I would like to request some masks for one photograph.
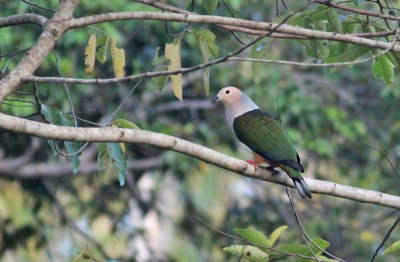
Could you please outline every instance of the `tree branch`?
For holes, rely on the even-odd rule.
[[[272,31],[278,24],[275,23],[259,22],[241,19],[216,16],[187,14],[176,14],[156,12],[116,12],[96,15],[70,20],[68,23],[69,28],[76,28],[94,24],[112,21],[127,20],[155,20],[194,23],[205,23],[231,25],[241,27],[259,30]],[[387,49],[389,48],[397,52],[400,52],[400,45],[393,45],[390,43],[358,37],[350,35],[307,29],[302,28],[285,24],[282,24],[273,31],[280,33],[301,36],[313,39],[324,39],[361,45],[381,49]]]
[[[26,14],[22,14],[14,15],[2,18],[0,18],[0,28],[17,25],[24,24],[34,24],[38,25],[42,27],[47,21],[47,18],[43,16],[35,14],[28,13]]]
[[[379,13],[375,13],[370,11],[353,8],[345,6],[339,4],[335,4],[330,1],[322,0],[312,0],[316,3],[320,3],[319,4],[334,8],[347,11],[353,13],[375,17],[392,20],[396,21],[398,18],[396,20],[396,16],[387,15]]]
[[[53,48],[56,42],[68,28],[67,20],[72,18],[72,14],[79,2],[79,0],[64,0],[66,1],[61,1],[57,11],[51,19],[44,25],[44,29],[33,47],[28,51],[25,54],[15,69],[12,71],[0,81],[0,101],[3,101],[5,97],[21,85],[21,79],[26,76],[31,75],[40,65]]]
[[[58,179],[61,177],[69,176],[73,174],[72,168],[69,162],[54,163],[50,163],[46,162],[20,165],[19,166],[11,165],[7,162],[10,161],[6,159],[0,162],[0,176],[10,178],[24,179],[53,178]],[[160,166],[162,163],[162,157],[151,157],[153,158],[137,159],[127,161],[127,168],[130,170],[146,170],[153,169]],[[87,161],[79,167],[78,174],[85,174],[94,173],[98,172],[98,163],[91,161]]]
[[[223,154],[213,150],[176,137],[149,131],[112,128],[77,128],[40,123],[7,115],[0,113],[0,127],[17,132],[34,136],[61,140],[80,141],[103,142],[127,142],[151,145],[175,151],[204,161],[248,177],[254,178],[293,187],[293,183],[289,177],[282,174],[273,176],[271,172],[261,168],[257,169],[243,161]],[[400,209],[400,197],[371,190],[363,189],[321,180],[306,178],[306,182],[313,193],[325,194],[357,201],[376,204],[393,208]]]

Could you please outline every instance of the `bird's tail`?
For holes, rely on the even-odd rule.
[[[312,194],[308,186],[302,176],[300,172],[292,168],[285,166],[281,166],[281,167],[289,176],[293,181],[295,186],[298,191],[300,195],[303,199],[309,198],[311,199],[312,198]]]
[[[312,198],[312,194],[308,186],[303,178],[292,178],[293,181],[295,186],[298,191],[300,195],[303,199],[309,198],[310,199]]]

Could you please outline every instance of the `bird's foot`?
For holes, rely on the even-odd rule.
[[[258,168],[258,164],[257,163],[255,160],[246,160],[247,163],[252,165],[254,168]]]

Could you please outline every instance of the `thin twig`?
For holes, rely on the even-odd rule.
[[[372,257],[371,258],[370,262],[372,262],[376,259],[375,258],[379,252],[381,248],[382,248],[386,241],[389,237],[392,232],[400,221],[400,216],[399,216],[389,230],[384,237],[382,241],[375,251]]]
[[[125,102],[132,94],[142,81],[142,79],[141,79],[134,85],[130,91],[127,96],[125,96],[117,108],[111,115],[109,119],[107,120],[105,125],[103,126],[108,126],[111,122],[115,116],[119,111],[122,107]]]
[[[229,5],[225,0],[222,0],[222,2],[223,4],[231,15],[232,17],[236,18],[236,17],[232,9]],[[236,33],[235,31],[231,30],[228,31],[243,45],[245,44]],[[248,34],[246,32],[245,34],[248,40],[250,40],[250,38]]]
[[[74,120],[74,126],[77,127],[77,120],[75,114],[74,106],[72,102],[72,99],[70,93],[69,88],[65,82],[63,84],[65,88],[67,95],[67,96],[71,110],[71,113]],[[59,73],[62,78],[63,76],[63,75],[60,68],[58,58],[54,50],[52,50],[56,63],[57,70]]]
[[[306,244],[308,248],[309,246],[306,240],[307,240],[313,244],[317,249],[335,259],[341,262],[345,262],[346,261],[337,257],[325,250],[320,248],[308,235],[304,229],[304,228],[298,215],[296,210],[292,193],[292,188],[291,191],[291,195],[289,194],[288,187],[286,187],[286,192],[290,202],[291,208],[292,210],[301,234],[302,234],[304,240],[306,241]],[[311,250],[310,250],[311,252],[313,251]],[[304,237],[306,238],[305,240]]]
[[[13,51],[9,53],[5,54],[0,54],[0,59],[5,58],[3,57],[15,56],[19,54],[23,53],[29,50],[30,50],[30,48],[26,48],[26,49],[18,51]]]
[[[397,19],[395,16],[382,14],[364,10],[353,8],[337,4],[333,3],[331,2],[333,1],[320,0],[316,0],[313,2],[317,3],[331,7],[338,9],[344,10],[352,13],[356,13],[360,14],[365,15],[382,18],[382,19],[397,20]]]
[[[398,170],[397,170],[392,162],[389,158],[387,154],[382,150],[380,148],[365,142],[362,143],[376,150],[380,153],[382,154],[382,155],[387,161],[391,166],[394,171],[399,178],[400,178],[400,174]]]
[[[320,262],[320,260],[316,255],[310,246],[305,236],[307,235],[303,227],[295,209],[294,204],[293,195],[289,194],[289,190],[288,187],[285,187],[287,195],[289,199],[290,203],[290,205],[294,214],[300,234],[302,237],[303,241],[315,259]]]
[[[88,234],[78,227],[78,226],[73,219],[69,216],[59,200],[56,194],[50,187],[49,183],[43,180],[42,182],[43,182],[44,187],[48,194],[51,198],[53,203],[58,210],[61,216],[73,230],[90,242],[95,246],[102,255],[108,259],[110,259],[110,257],[105,250],[102,245]]]
[[[27,4],[31,6],[33,6],[44,10],[49,11],[53,13],[57,12],[53,9],[41,6],[35,3],[25,0],[20,0]]]

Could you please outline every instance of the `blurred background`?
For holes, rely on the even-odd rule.
[[[78,174],[73,174],[68,158],[54,155],[47,140],[0,130],[0,261],[73,261],[81,251],[90,252],[95,258],[128,261],[238,261],[236,257],[222,251],[223,247],[239,242],[214,230],[234,234],[234,229],[252,226],[267,235],[282,224],[290,226],[278,243],[302,243],[284,186],[246,178],[183,155],[154,147],[135,144],[125,144],[128,169],[126,184],[121,187],[116,174],[99,174],[96,144],[91,144],[83,151]],[[204,92],[203,71],[183,75],[183,103],[176,99],[168,82],[162,89],[150,79],[145,79],[128,99],[116,117],[134,122],[142,129],[176,136],[242,159],[250,159],[251,153],[238,143],[224,121],[223,108],[211,106],[210,101],[220,88],[231,85],[239,87],[264,109],[280,120],[297,147],[305,169],[305,176],[398,195],[400,181],[382,153],[371,145],[385,152],[395,167],[400,168],[400,99],[399,79],[396,74],[392,85],[372,77],[371,62],[340,68],[312,68],[263,63],[257,85],[251,63],[230,61],[210,68],[210,96]],[[295,193],[296,204],[304,228],[311,237],[319,237],[331,243],[328,251],[348,261],[367,261],[397,217],[393,209],[315,194],[311,201],[302,201]],[[156,70],[152,62],[157,48],[173,41],[161,21],[120,21],[92,26],[116,38],[119,47],[125,50],[127,76]],[[127,95],[134,83],[99,86],[68,85],[77,117],[96,123],[103,123]],[[59,69],[65,77],[87,78],[84,69],[84,52],[90,35],[97,32],[89,28],[79,28],[67,32],[55,47]],[[41,31],[39,27],[28,24],[0,29],[2,55],[32,47]],[[241,18],[259,21],[277,21],[275,1],[250,1],[226,0],[234,14]],[[269,39],[265,58],[309,62],[315,62],[299,40]],[[115,11],[158,11],[151,7],[125,0],[110,1],[82,1],[75,13],[76,17]],[[28,116],[37,111],[33,83],[24,85],[12,98],[31,102],[7,101],[0,106],[3,112],[43,122],[41,115]],[[71,113],[64,85],[55,83],[38,83],[36,89],[41,104],[58,107],[64,113]],[[194,30],[209,29],[215,34],[220,57],[242,46],[229,32],[214,26],[193,24]],[[188,33],[181,42],[182,68],[203,63],[197,40]],[[51,17],[52,13],[19,1],[0,0],[0,17],[32,12]],[[59,76],[55,58],[51,53],[35,74],[40,76]],[[105,64],[96,63],[93,78],[113,78],[112,64],[109,56]],[[3,76],[15,67],[22,55],[1,57],[0,66]],[[189,10],[190,1],[169,1],[165,3]],[[168,23],[169,31],[176,34],[185,27],[182,23]],[[59,1],[38,1],[37,4],[56,10]],[[290,11],[300,7],[304,1],[284,1]],[[215,15],[232,16],[220,1]],[[400,231],[394,230],[386,246],[400,238]],[[201,1],[195,1],[194,12],[205,13]],[[378,256],[377,261],[397,261],[395,256]],[[281,17],[288,12],[281,3],[279,7]],[[94,126],[89,122],[79,121],[79,126]],[[239,34],[240,38],[247,41],[247,35]],[[242,54],[250,57],[250,49]]]

